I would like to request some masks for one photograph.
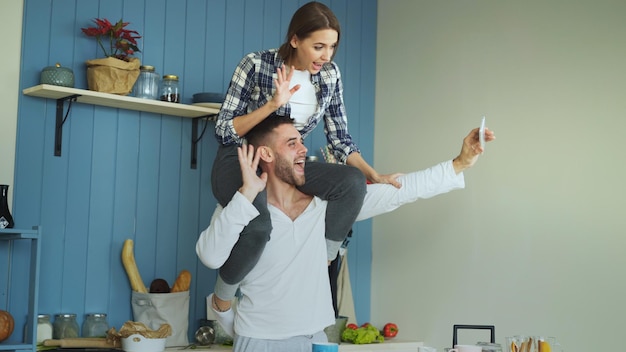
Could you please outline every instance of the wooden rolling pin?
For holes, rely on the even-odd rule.
[[[63,348],[115,348],[121,346],[117,346],[112,342],[107,342],[107,338],[65,338],[61,339],[48,339],[43,341],[43,346],[55,346]]]

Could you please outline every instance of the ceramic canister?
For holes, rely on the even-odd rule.
[[[74,88],[74,74],[72,70],[68,68],[63,67],[58,63],[54,66],[50,66],[46,67],[41,71],[40,80],[40,84],[48,84]]]

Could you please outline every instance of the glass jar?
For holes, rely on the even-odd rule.
[[[36,338],[37,344],[41,344],[45,340],[53,338],[53,327],[48,314],[39,314],[37,321],[37,334]]]
[[[140,73],[138,78],[133,88],[133,96],[139,98],[156,100],[158,98],[159,90],[159,81],[160,77],[153,66],[146,65],[142,65],[140,68]]]
[[[107,315],[103,313],[92,313],[86,315],[86,319],[83,323],[82,330],[82,337],[106,337],[107,333],[109,329],[109,325],[107,321]]]
[[[174,75],[164,75],[162,80],[160,96],[160,100],[169,102],[180,103],[180,96],[179,81],[178,76]]]
[[[76,314],[67,314],[56,314],[55,319],[53,325],[53,339],[74,338],[79,337],[79,327],[76,320]]]

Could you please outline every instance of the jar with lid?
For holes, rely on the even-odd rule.
[[[47,314],[39,314],[37,320],[37,334],[36,338],[37,344],[41,344],[45,340],[53,338],[53,326],[50,320],[50,316]]]
[[[159,90],[159,82],[160,76],[155,70],[154,66],[142,65],[140,68],[140,73],[138,78],[133,88],[133,96],[139,98],[156,100],[158,98]]]
[[[82,337],[106,337],[107,333],[109,329],[109,325],[107,321],[107,315],[103,313],[92,313],[86,315],[86,319],[83,323],[82,330]]]
[[[160,100],[170,102],[180,103],[180,97],[179,80],[178,76],[174,75],[164,75],[161,86]]]
[[[56,314],[55,319],[53,325],[53,339],[74,338],[79,337],[79,328],[78,324],[76,320],[76,314],[62,313],[64,314]]]

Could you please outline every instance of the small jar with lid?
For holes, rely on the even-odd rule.
[[[79,328],[78,324],[76,320],[76,314],[63,313],[61,314],[56,314],[55,319],[53,325],[53,339],[74,338],[79,337]]]
[[[140,68],[140,73],[138,78],[133,87],[133,96],[139,98],[157,100],[159,93],[159,82],[160,76],[155,70],[154,66],[146,65],[141,65]]]
[[[106,337],[107,333],[109,329],[109,325],[107,321],[107,315],[103,313],[90,313],[92,314],[87,314],[82,326],[82,337]]]
[[[168,75],[164,75],[162,81],[161,85],[160,100],[169,102],[180,103],[180,97],[179,80],[178,76],[169,74]]]
[[[41,344],[44,340],[53,339],[53,326],[50,320],[50,316],[47,314],[39,314],[37,318],[37,334],[36,338],[37,344]]]

